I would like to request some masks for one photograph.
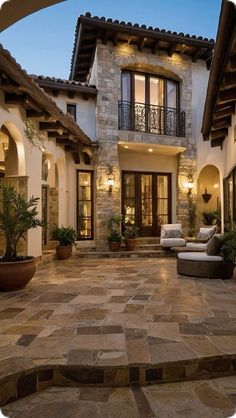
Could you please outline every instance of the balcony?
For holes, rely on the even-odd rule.
[[[185,112],[175,108],[139,103],[135,103],[124,101],[118,101],[118,108],[119,113],[118,122],[118,129],[123,130],[164,135],[179,137],[185,137]]]

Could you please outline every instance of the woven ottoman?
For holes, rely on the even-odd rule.
[[[232,276],[234,267],[233,263],[229,262],[219,255],[213,255],[215,256],[208,255],[204,252],[179,252],[177,256],[177,270],[178,274],[183,275],[204,278],[217,278],[228,279]]]

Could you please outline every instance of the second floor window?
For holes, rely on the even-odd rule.
[[[67,114],[70,114],[74,119],[76,122],[76,104],[67,104]]]
[[[162,134],[169,135],[183,136],[180,130],[181,120],[180,116],[179,95],[179,84],[177,81],[154,75],[129,71],[122,71],[121,78],[121,101],[119,105],[119,128],[123,129]]]

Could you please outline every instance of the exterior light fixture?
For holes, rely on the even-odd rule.
[[[193,187],[193,179],[192,174],[189,174],[187,180],[186,187],[188,190],[188,195],[191,195]]]
[[[107,174],[108,175],[107,179],[108,193],[111,194],[113,189],[114,184],[114,180],[113,167],[109,165],[108,167]]]
[[[205,188],[205,192],[206,193],[202,194],[202,197],[205,203],[208,203],[210,200],[212,196],[212,194],[208,193],[206,187]]]
[[[128,149],[128,145],[125,145],[124,148],[127,149]]]
[[[148,152],[152,153],[150,152],[153,152],[153,150],[154,149],[150,148],[149,147]]]
[[[110,175],[107,180],[108,192],[110,195],[112,192],[113,187],[114,183],[114,179],[113,176]]]

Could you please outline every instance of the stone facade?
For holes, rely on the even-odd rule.
[[[178,164],[178,171],[177,184],[171,186],[176,188],[177,196],[176,219],[184,224],[186,229],[188,207],[187,191],[183,186],[190,171],[195,182],[196,176],[196,143],[197,139],[192,136],[192,68],[193,64],[190,58],[176,53],[170,58],[163,52],[153,54],[145,49],[141,52],[134,46],[121,43],[116,48],[110,43],[104,45],[98,40],[93,67],[91,69],[89,82],[95,84],[98,90],[96,114],[97,122],[97,140],[100,145],[97,160],[97,170],[96,219],[95,221],[98,247],[104,247],[106,234],[104,227],[107,217],[112,213],[120,212],[120,175],[118,145],[119,140],[141,143],[166,145],[186,148],[177,158]],[[186,116],[185,137],[172,137],[160,135],[121,131],[118,130],[118,102],[121,92],[121,69],[137,70],[165,76],[179,81],[180,87],[180,109],[185,111]],[[115,186],[112,195],[108,195],[106,184],[106,170],[111,164],[115,174]],[[207,72],[204,61],[199,67],[202,72]],[[196,187],[193,187],[193,197],[196,193]]]

